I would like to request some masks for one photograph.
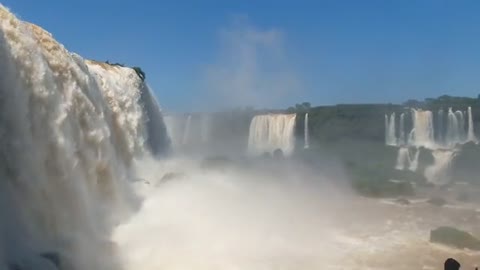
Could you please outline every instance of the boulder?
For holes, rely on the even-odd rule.
[[[395,200],[395,203],[402,205],[409,205],[411,204],[409,200],[405,198],[399,198]]]
[[[172,180],[183,178],[185,175],[184,173],[178,172],[169,172],[165,174],[164,174],[158,183],[158,184],[162,184],[166,182],[168,182]]]
[[[480,250],[480,240],[475,237],[469,233],[452,227],[440,227],[430,231],[430,241],[434,243],[438,243],[458,248],[462,249],[466,248],[472,250]]]
[[[427,202],[433,205],[441,207],[439,206],[443,206],[448,203],[447,202],[444,198],[438,197],[434,197],[430,198]]]

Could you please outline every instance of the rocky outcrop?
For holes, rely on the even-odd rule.
[[[480,250],[480,240],[475,237],[469,233],[452,227],[440,227],[431,231],[430,236],[430,242],[438,243],[454,247],[463,249]]]

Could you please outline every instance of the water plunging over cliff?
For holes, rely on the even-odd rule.
[[[267,152],[271,153],[277,149],[281,149],[285,155],[290,155],[293,151],[295,142],[294,133],[296,114],[269,114],[267,115],[258,115],[253,118],[250,125],[248,145],[248,152],[253,155],[259,155]]]
[[[130,211],[131,197],[126,183],[136,177],[132,165],[135,157],[146,155],[150,152],[159,153],[168,147],[160,110],[149,89],[133,69],[87,60],[69,52],[46,31],[37,26],[20,21],[6,9],[0,5],[0,93],[0,268],[25,266],[21,269],[53,269],[53,262],[39,255],[46,252],[58,254],[65,269],[119,269],[114,263],[108,231]]]

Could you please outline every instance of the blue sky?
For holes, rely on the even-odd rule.
[[[48,0],[2,0],[3,4],[24,20],[38,24],[50,32],[70,50],[92,59],[113,61],[141,67],[147,74],[147,80],[164,108],[171,111],[201,110],[252,104],[257,107],[286,107],[305,100],[315,104],[401,102],[410,98],[436,97],[443,94],[477,96],[480,92],[480,1],[405,0],[351,1],[337,0],[323,1],[128,1],[84,0],[80,1]]]

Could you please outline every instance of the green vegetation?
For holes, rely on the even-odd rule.
[[[139,77],[142,81],[145,81],[146,77],[146,76],[143,70],[139,67],[133,67],[134,70]]]
[[[136,67],[132,67],[132,68],[136,73],[139,78],[143,81],[145,81],[146,77],[145,73],[140,67],[134,66]],[[110,63],[108,60],[104,63],[114,66],[127,67],[124,64],[120,63]]]
[[[473,250],[480,250],[480,240],[475,237],[469,233],[452,227],[440,227],[431,231],[430,236],[430,241],[435,243],[439,243],[447,245],[458,248],[464,249],[465,248]]]

